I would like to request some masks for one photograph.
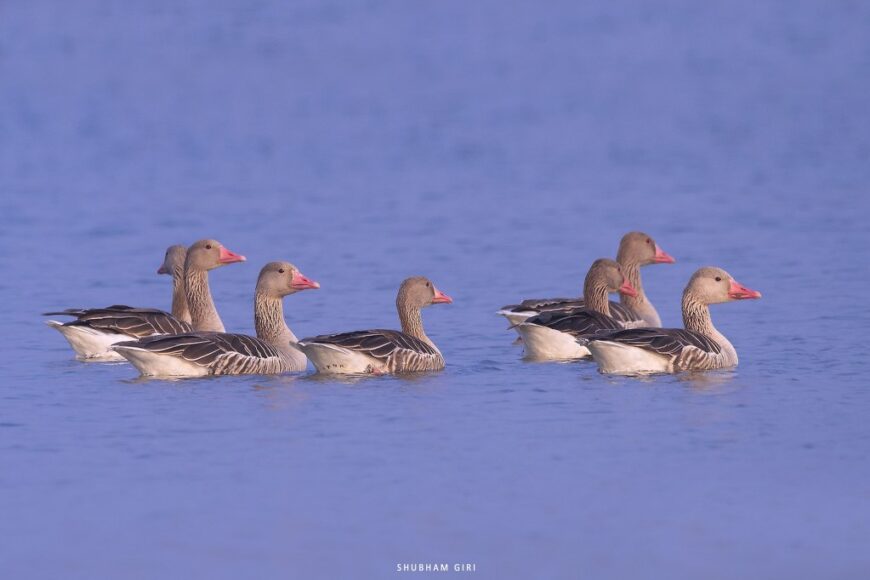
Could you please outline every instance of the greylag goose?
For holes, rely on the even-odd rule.
[[[402,331],[377,329],[311,337],[298,342],[298,346],[308,357],[319,373],[330,374],[376,374],[399,373],[442,370],[446,364],[440,352],[424,331],[420,309],[435,304],[452,303],[452,299],[441,291],[427,278],[419,276],[406,279],[399,288],[396,303]]]
[[[620,294],[620,303],[610,302],[611,317],[630,326],[661,326],[661,321],[656,310],[644,293],[640,272],[642,266],[659,263],[674,263],[675,259],[669,255],[647,234],[640,232],[628,232],[620,241],[616,260],[620,265],[632,286],[637,290],[637,295]],[[575,309],[585,307],[585,302],[582,298],[571,298],[527,299],[518,304],[504,306],[498,313],[506,317],[514,325],[530,317],[543,312]]]
[[[77,358],[104,361],[119,361],[124,359],[110,347],[116,343],[156,335],[176,334],[193,330],[210,330],[221,324],[208,288],[207,271],[223,265],[246,260],[245,258],[228,250],[215,240],[200,240],[186,252],[183,246],[173,246],[168,249],[162,266],[158,269],[158,273],[173,273],[173,294],[172,315],[159,309],[130,307],[125,305],[115,305],[104,308],[86,309],[70,309],[59,312],[50,312],[45,315],[65,315],[74,316],[75,320],[66,323],[50,320],[45,323],[62,333],[76,353]],[[196,304],[190,299],[187,281],[188,277],[195,281],[191,286],[195,291]]]
[[[637,293],[618,263],[612,260],[603,258],[595,261],[588,271],[584,283],[585,308],[577,308],[570,310],[546,311],[526,319],[515,326],[521,337],[527,357],[539,360],[560,360],[581,358],[589,356],[589,350],[583,345],[578,343],[577,339],[604,331],[624,328],[626,324],[612,317],[608,293],[615,292],[631,296]]]
[[[628,329],[593,337],[588,341],[588,347],[601,372],[619,374],[671,373],[690,370],[708,370],[733,367],[739,363],[735,347],[713,326],[708,305],[740,300],[761,298],[761,293],[750,289],[737,282],[725,271],[719,268],[706,267],[700,269],[693,275],[684,291],[682,299],[682,312],[685,329],[640,328]]]
[[[157,336],[114,345],[114,349],[133,364],[143,376],[162,376],[191,377],[213,375],[269,374],[305,370],[307,358],[297,349],[291,346],[297,339],[285,322],[283,311],[283,297],[307,289],[317,289],[321,285],[306,277],[294,266],[287,262],[272,262],[262,268],[255,288],[254,313],[256,337],[220,332],[191,332],[170,336]]]

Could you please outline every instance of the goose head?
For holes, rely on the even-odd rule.
[[[704,267],[695,272],[690,280],[686,290],[707,304],[716,304],[741,300],[762,298],[761,292],[749,288],[739,283],[723,269],[715,267]]]
[[[308,289],[320,289],[320,284],[302,274],[297,267],[288,262],[270,262],[263,267],[259,275],[256,288],[258,294],[279,298]]]
[[[164,260],[162,264],[157,270],[157,274],[165,274],[172,275],[183,270],[184,265],[187,253],[187,248],[182,245],[171,245],[166,251]]]
[[[185,268],[206,271],[211,270],[229,264],[246,261],[246,258],[229,250],[216,240],[212,239],[203,239],[192,245],[187,252]]]
[[[448,304],[453,302],[452,298],[437,289],[435,285],[428,278],[421,276],[417,276],[406,279],[401,285],[397,297],[397,304],[400,309],[404,306],[408,308],[417,309],[423,308],[435,304]]]
[[[642,232],[630,232],[624,235],[620,243],[617,258],[620,263],[630,263],[642,265],[646,265],[658,263],[674,263],[675,259],[664,251],[653,239],[652,237]]]
[[[614,293],[618,292],[622,294],[634,297],[638,295],[637,290],[632,286],[619,263],[613,260],[605,258],[602,258],[595,261],[589,269],[584,286],[584,294],[596,294],[595,289],[606,288],[607,293]]]

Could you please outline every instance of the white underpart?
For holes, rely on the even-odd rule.
[[[579,344],[575,338],[570,334],[535,324],[522,323],[514,327],[522,338],[526,356],[539,360],[564,360],[588,357],[590,353],[589,349]]]
[[[531,311],[513,312],[509,310],[499,310],[496,314],[504,316],[508,320],[512,326],[520,323],[535,315],[540,314],[537,312]]]
[[[672,359],[646,349],[615,342],[601,341],[594,341],[589,344],[588,348],[602,373],[613,374],[643,374],[672,372]]]
[[[303,351],[319,373],[328,374],[368,374],[374,372],[387,372],[382,362],[367,355],[334,345],[321,343],[303,343],[298,343],[299,349]]]
[[[126,359],[137,368],[142,376],[192,377],[209,375],[208,367],[189,361],[181,357],[167,354],[156,353],[136,347],[128,346],[119,346],[114,347],[119,355]]]
[[[105,361],[124,361],[122,356],[110,349],[114,343],[132,340],[128,336],[112,333],[106,333],[85,326],[71,325],[65,325],[61,322],[49,319],[45,324],[57,330],[64,336],[76,353],[77,358],[82,360]]]

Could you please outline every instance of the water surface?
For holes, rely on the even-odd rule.
[[[209,2],[124,4],[91,1],[7,3],[0,10],[0,285],[6,341],[0,386],[0,572],[7,578],[386,578],[405,562],[477,563],[477,578],[855,578],[869,573],[870,481],[865,300],[870,141],[868,9],[858,3],[676,3],[669,9],[631,3],[505,5],[500,2]],[[298,335],[397,325],[393,303],[398,283],[408,275],[426,274],[456,302],[425,311],[426,328],[449,362],[440,375],[355,381],[294,376],[143,382],[128,365],[76,363],[62,338],[42,324],[40,311],[123,303],[169,308],[169,279],[154,275],[166,245],[216,237],[250,261],[213,272],[211,288],[228,329],[252,332],[252,288],[261,264],[286,258],[323,285],[285,300],[288,322]],[[614,255],[620,235],[636,228],[650,233],[679,263],[644,269],[644,286],[668,325],[679,325],[679,292],[696,267],[717,264],[765,295],[761,301],[714,306],[713,319],[741,354],[738,370],[640,380],[602,377],[590,364],[527,364],[495,309],[522,297],[579,293],[586,267],[597,257]]]

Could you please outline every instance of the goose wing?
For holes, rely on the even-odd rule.
[[[617,332],[595,335],[589,340],[599,340],[619,343],[646,349],[667,357],[677,357],[686,348],[693,347],[707,354],[719,354],[722,350],[720,345],[713,340],[701,334],[683,329],[641,328],[618,330]]]
[[[527,299],[518,304],[504,306],[501,310],[511,312],[539,312],[537,313],[568,311],[582,309],[586,307],[584,298],[550,298],[548,299]],[[632,309],[618,302],[610,301],[611,318],[623,323],[636,322],[641,320],[640,316]]]
[[[136,308],[123,305],[114,305],[106,308],[84,309],[69,309],[64,311],[45,314],[54,314],[75,316],[75,320],[66,324],[77,326],[86,326],[106,333],[126,335],[136,339],[154,335],[183,333],[193,331],[192,325],[179,320],[163,310],[148,308]]]
[[[209,368],[210,374],[237,374],[281,372],[283,360],[277,349],[259,338],[241,334],[204,332],[190,332],[183,334],[147,337],[140,340],[120,343],[116,346],[143,349],[155,354],[179,357],[190,363]]]
[[[524,324],[535,324],[570,334],[577,337],[583,337],[596,334],[604,331],[622,329],[621,323],[609,316],[594,311],[583,309],[572,309],[574,310],[544,312],[526,320]]]
[[[318,343],[331,345],[366,355],[382,363],[392,372],[431,370],[443,366],[443,360],[439,351],[429,344],[405,333],[392,330],[377,329],[319,336],[303,339],[300,343],[305,344]]]

